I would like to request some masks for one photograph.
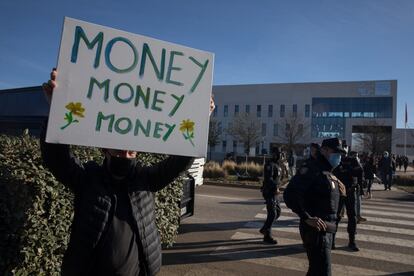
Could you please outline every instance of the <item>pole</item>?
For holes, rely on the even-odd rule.
[[[406,151],[406,135],[407,125],[408,117],[407,102],[405,105],[405,122],[404,137],[404,156],[407,156]]]

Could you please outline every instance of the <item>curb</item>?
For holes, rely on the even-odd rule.
[[[247,189],[258,190],[260,191],[261,186],[257,185],[258,186],[253,185],[243,184],[234,184],[219,182],[210,181],[207,181],[203,182],[203,185],[220,186],[224,187],[237,188],[243,188]],[[285,188],[287,184],[287,183],[288,182],[284,183],[279,187],[280,191],[284,191]]]

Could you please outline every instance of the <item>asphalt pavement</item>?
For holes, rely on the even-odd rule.
[[[266,245],[262,243],[262,236],[258,231],[263,224],[266,214],[264,203],[258,190],[204,185],[196,188],[196,198],[195,215],[183,221],[177,241],[173,247],[163,250],[163,266],[159,275],[186,275],[306,275],[308,263],[298,231],[298,217],[282,204],[282,215],[273,225],[273,234],[278,241],[278,245]],[[357,243],[361,250],[353,253],[347,249],[346,218],[340,225],[337,237],[337,250],[332,251],[333,275],[414,275],[414,195],[395,189],[391,191],[384,191],[382,186],[374,183],[373,192],[373,199],[363,199],[362,215],[369,221],[358,225]]]

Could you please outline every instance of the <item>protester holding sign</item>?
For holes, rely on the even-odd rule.
[[[41,138],[41,152],[45,164],[58,180],[74,192],[74,215],[70,240],[62,265],[62,275],[155,275],[161,268],[161,244],[155,221],[155,210],[154,193],[164,188],[191,165],[193,157],[206,156],[209,114],[215,108],[211,96],[212,68],[213,54],[69,18],[65,18],[58,62],[60,77],[53,69],[50,81],[42,86],[51,106],[47,131]],[[102,165],[93,161],[83,164],[72,154],[68,144],[72,144],[101,147],[105,158]],[[169,158],[151,167],[143,167],[136,161],[137,151],[170,154]],[[210,111],[207,105],[210,99]]]
[[[159,271],[161,264],[161,245],[155,222],[154,197],[153,193],[160,190],[166,186],[192,163],[192,157],[171,156],[157,165],[150,167],[141,167],[136,161],[137,151],[104,149],[105,160],[101,166],[93,161],[83,164],[71,153],[69,146],[60,144],[51,144],[44,142],[44,132],[41,141],[42,156],[46,165],[52,172],[58,180],[70,188],[75,193],[75,211],[70,240],[64,259],[62,267],[62,275],[154,275]],[[57,71],[53,70],[51,74],[51,80],[42,86],[49,102],[56,84]],[[210,100],[210,111],[214,110],[214,102]]]

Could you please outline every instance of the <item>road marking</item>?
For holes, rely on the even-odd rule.
[[[373,199],[368,199],[365,201],[376,202],[386,204],[398,204],[399,206],[406,207],[414,207],[414,201],[402,201],[389,199],[375,198],[371,198]]]
[[[414,206],[410,205],[403,204],[397,203],[393,203],[385,202],[375,201],[372,199],[363,199],[362,203],[363,205],[364,206],[373,204],[373,205],[388,206],[392,207],[407,208],[414,208]],[[395,202],[397,201],[393,201],[391,202]]]
[[[337,250],[333,250],[331,254],[339,255],[352,256],[365,258],[380,261],[385,261],[397,263],[407,265],[414,265],[414,255],[403,254],[377,250],[363,249],[358,252],[354,252],[342,250],[338,248]],[[231,240],[249,240],[257,238],[259,242],[261,241],[263,236],[259,234],[255,234],[239,232],[236,232],[231,238]],[[278,242],[278,246],[285,246],[285,245],[298,247],[303,249],[302,240],[289,239],[285,238],[275,237]]]
[[[357,241],[361,241],[375,243],[398,246],[403,247],[414,248],[414,240],[408,240],[396,238],[391,238],[382,236],[378,236],[370,234],[357,234],[356,239]],[[297,225],[287,226],[282,226],[275,224],[271,231],[279,231],[291,233],[295,233],[299,235],[299,230]],[[261,222],[256,222],[252,221],[245,224],[244,227],[249,228],[258,228],[262,227],[263,223]],[[348,239],[348,233],[342,232],[337,232],[335,237],[342,239]]]
[[[357,229],[372,231],[376,231],[380,232],[397,234],[401,234],[414,236],[414,230],[410,229],[401,228],[384,226],[370,225],[366,223],[364,224],[358,224]],[[277,225],[277,221],[291,221],[294,225],[298,225],[299,221],[299,217],[280,216],[276,222],[275,222]],[[259,213],[254,217],[257,218],[262,219],[266,219],[267,215]],[[345,228],[347,227],[347,223],[341,222],[339,225],[340,228]]]
[[[196,194],[196,196],[206,197],[210,198],[214,198],[230,200],[241,201],[250,201],[259,202],[263,202],[264,205],[264,200],[262,199],[257,199],[241,198],[231,197],[210,195],[204,194]]]
[[[245,262],[256,264],[263,265],[292,270],[303,272],[306,272],[308,269],[308,263],[307,259],[291,257],[280,255],[274,256],[274,251],[268,253],[264,253],[261,249],[259,254],[265,255],[259,258],[254,254],[256,250],[237,250],[229,246],[221,246],[217,247],[215,252],[210,253],[210,255],[218,256],[223,257],[229,259],[241,260]],[[332,274],[335,275],[389,275],[388,272],[361,268],[348,265],[342,265],[333,263],[332,266]],[[219,252],[221,251],[231,251],[229,252]],[[277,246],[275,248],[277,251]],[[270,257],[263,257],[268,256]]]
[[[384,211],[380,209],[382,208],[370,208],[363,206],[362,207],[361,213],[362,215],[366,214],[370,214],[387,216],[391,216],[397,218],[403,218],[414,219],[414,214],[404,213],[399,212],[396,210],[398,212],[394,212]],[[283,203],[281,203],[282,211],[283,212],[290,213],[294,213]],[[261,210],[265,211],[266,209],[266,207]]]

